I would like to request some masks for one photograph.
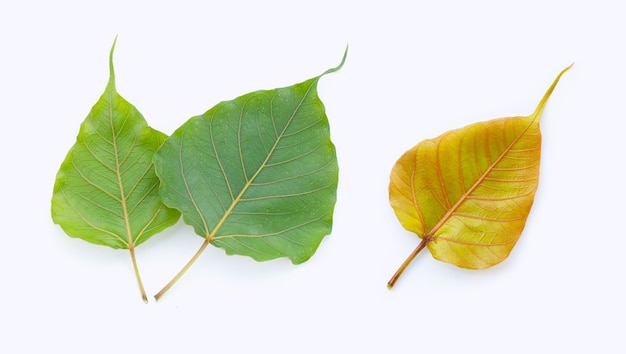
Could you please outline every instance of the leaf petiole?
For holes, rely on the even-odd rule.
[[[134,249],[133,245],[129,246],[129,250],[136,279],[138,284],[142,299],[144,303],[148,303],[148,299],[141,279],[136,260]]]
[[[388,289],[390,289],[393,287],[397,280],[405,270],[411,262],[412,262],[419,252],[421,252],[425,247],[431,240],[430,238],[423,238],[420,243],[416,248],[403,263],[389,281],[387,285]]]
[[[187,263],[177,274],[174,278],[163,287],[154,297],[157,302],[176,282],[177,282],[195,262],[203,252],[210,243],[211,239],[210,237],[206,237],[200,248],[198,250],[194,255]]]

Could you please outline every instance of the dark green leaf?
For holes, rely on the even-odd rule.
[[[202,251],[208,242],[223,249],[229,254],[247,255],[260,262],[286,256],[295,264],[304,262],[312,256],[325,235],[330,234],[338,177],[338,169],[335,149],[330,139],[329,125],[324,106],[317,94],[317,83],[323,75],[340,69],[344,61],[340,65],[319,76],[289,87],[250,93],[230,101],[221,102],[201,116],[193,117],[169,137],[155,157],[156,171],[161,181],[161,195],[166,205],[180,210],[186,223],[192,226],[197,234],[205,238]]]

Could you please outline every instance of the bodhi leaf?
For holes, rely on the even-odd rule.
[[[390,204],[404,228],[417,234],[422,241],[388,283],[390,289],[408,265],[424,247],[428,247],[434,258],[468,269],[481,269],[491,267],[506,259],[520,236],[530,211],[538,183],[541,141],[540,118],[546,102],[563,74],[569,67],[559,74],[540,102],[534,113],[529,116],[502,118],[473,124],[460,129],[447,132],[436,138],[423,141],[405,153],[396,163],[392,170],[389,191]]]
[[[155,157],[156,171],[161,181],[161,196],[166,204],[181,211],[185,222],[193,227],[196,233],[206,239],[200,249],[178,275],[155,296],[157,300],[175,283],[210,243],[225,250],[228,255],[247,255],[260,262],[286,256],[295,264],[305,262],[313,255],[324,236],[330,233],[338,179],[338,169],[335,148],[330,139],[329,125],[324,106],[317,94],[317,83],[323,75],[339,70],[345,61],[345,53],[341,64],[319,76],[289,87],[253,92],[229,101],[221,102],[202,115],[191,118],[168,138]]]
[[[57,174],[51,208],[53,221],[61,226],[68,235],[96,244],[129,250],[138,284],[144,301],[147,301],[136,262],[134,248],[155,234],[176,222],[180,214],[176,210],[168,208],[163,204],[158,193],[159,180],[154,173],[153,156],[165,139],[166,135],[149,127],[138,110],[116,92],[113,62],[114,41],[109,58],[110,77],[105,91],[81,125],[75,145],[70,149]]]

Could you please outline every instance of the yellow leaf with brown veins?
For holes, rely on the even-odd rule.
[[[434,258],[468,269],[484,269],[497,264],[506,259],[520,236],[532,206],[538,183],[541,145],[540,118],[546,103],[562,75],[572,66],[560,73],[541,100],[534,113],[529,116],[503,118],[477,123],[455,130],[449,131],[433,139],[424,140],[401,156],[392,169],[389,190],[390,203],[404,228],[417,234],[422,241],[388,283],[389,289],[422,248],[428,247]]]

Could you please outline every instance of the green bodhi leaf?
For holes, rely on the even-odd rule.
[[[253,92],[229,101],[221,102],[202,115],[191,118],[169,137],[155,156],[156,172],[161,181],[161,195],[166,205],[180,210],[186,223],[192,226],[197,234],[205,238],[202,246],[180,273],[155,296],[157,300],[178,280],[209,244],[222,248],[230,255],[246,255],[260,262],[286,256],[295,264],[307,261],[315,252],[325,235],[330,234],[338,179],[338,169],[335,148],[330,139],[329,125],[324,106],[317,94],[317,83],[322,76],[340,69],[345,61],[347,49],[341,63],[319,76],[289,87]]]
[[[137,266],[134,249],[150,237],[176,222],[180,215],[178,211],[168,208],[162,203],[158,191],[159,181],[154,172],[153,157],[167,136],[149,127],[138,110],[116,92],[113,62],[114,42],[109,55],[110,78],[105,91],[82,124],[75,145],[70,149],[57,174],[52,201],[52,218],[69,236],[79,238],[92,243],[130,251],[132,263],[143,300],[147,300]]]

